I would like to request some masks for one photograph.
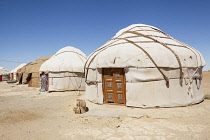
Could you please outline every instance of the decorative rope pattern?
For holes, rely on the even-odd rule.
[[[182,65],[179,57],[172,49],[163,43],[157,40],[156,40],[153,38],[147,35],[144,35],[144,34],[133,31],[126,31],[126,33],[130,33],[135,34],[140,36],[144,36],[146,38],[153,40],[155,42],[159,43],[160,44],[172,52],[175,56],[178,62],[180,71],[180,83],[182,86],[183,78]],[[159,69],[157,65],[155,65],[158,69]]]
[[[169,85],[169,78],[161,71],[159,66],[158,66],[154,60],[150,55],[144,48],[137,44],[135,43],[158,43],[160,44],[167,49],[172,52],[175,57],[176,58],[179,65],[180,73],[180,85],[182,85],[183,81],[183,72],[182,68],[183,68],[181,61],[181,60],[174,50],[168,46],[166,45],[170,45],[178,47],[183,47],[190,50],[191,51],[195,54],[197,61],[197,68],[198,66],[198,62],[197,55],[195,52],[195,51],[199,54],[201,63],[202,64],[201,56],[200,55],[198,51],[183,43],[176,40],[160,30],[153,27],[147,26],[135,26],[113,38],[106,42],[103,46],[98,49],[88,57],[91,59],[88,61],[86,61],[84,69],[86,70],[85,75],[85,82],[87,82],[87,78],[89,67],[91,63],[99,53],[107,49],[108,48],[116,45],[129,43],[132,44],[140,49],[148,56],[151,61],[162,75],[166,82],[167,88]],[[153,37],[170,39],[182,45],[168,44],[170,43],[164,43],[153,38]],[[158,32],[163,34],[167,36],[166,37],[162,36],[158,36],[150,34],[151,35],[146,35],[142,33],[136,32],[139,31],[149,31]],[[137,37],[144,37],[151,40],[152,41],[136,41],[134,42],[128,39],[129,38],[134,38]],[[148,27],[154,29],[152,30],[149,29],[145,30],[140,30],[130,31],[136,28],[140,28],[142,27]],[[121,36],[128,33],[135,35],[122,38]],[[115,43],[120,40],[124,40],[126,42]]]

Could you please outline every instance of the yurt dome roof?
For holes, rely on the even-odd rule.
[[[26,65],[26,63],[21,63],[23,64],[18,65],[16,68],[11,71],[11,73],[16,73],[18,69],[19,69]]]
[[[40,71],[57,72],[62,72],[60,71],[67,72],[65,71],[72,72],[80,72],[84,73],[84,66],[86,59],[86,55],[80,50],[76,48],[69,46],[68,46],[61,49],[54,55],[48,60],[44,63],[42,65],[40,68]]]
[[[8,70],[3,67],[0,67],[0,75],[6,75],[10,73]]]
[[[126,67],[149,68],[154,67],[171,68],[198,67],[202,67],[206,64],[201,54],[195,49],[186,44],[183,43],[173,38],[167,34],[155,27],[149,25],[141,24],[133,24],[121,30],[112,38],[106,43],[90,55],[85,66],[86,68],[97,69],[95,68],[110,67],[108,68],[115,67]]]
[[[65,47],[59,50],[55,55],[57,55],[61,53],[67,52],[76,53],[79,55],[83,55],[81,56],[86,57],[86,55],[80,50],[74,47],[68,46],[66,47]]]

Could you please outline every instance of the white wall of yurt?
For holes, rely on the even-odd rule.
[[[10,79],[10,72],[6,69],[4,67],[0,67],[0,81],[9,81]]]
[[[86,95],[87,99],[95,103],[102,104],[104,100],[103,89],[102,68],[123,68],[125,72],[126,82],[126,106],[143,107],[164,107],[185,106],[201,102],[204,98],[202,87],[202,69],[205,65],[205,62],[201,54],[195,49],[181,42],[176,40],[155,27],[142,24],[134,24],[119,31],[115,36],[89,56],[85,65],[86,79]]]
[[[86,56],[82,51],[78,49],[73,47],[68,46],[61,49],[41,66],[39,72],[40,70],[40,73],[44,72],[44,73],[48,74],[49,80],[48,91],[60,91],[79,90],[85,90],[85,86],[84,69],[84,65],[86,61]]]

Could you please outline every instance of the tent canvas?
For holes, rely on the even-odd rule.
[[[23,67],[17,70],[18,77],[17,79],[20,84],[28,84],[29,87],[40,87],[40,80],[39,69],[42,64],[47,60],[51,57],[50,56],[48,57],[41,57],[34,61],[27,64]]]
[[[58,91],[77,90],[85,90],[84,73],[84,65],[86,61],[86,55],[80,50],[76,48],[69,46],[68,46],[61,49],[54,55],[51,58],[41,65],[39,72],[42,73],[48,74],[48,91]]]
[[[10,72],[10,77],[12,82],[13,81],[17,80],[17,75],[16,74],[18,69],[19,69],[26,65],[26,63],[23,63],[19,65]]]
[[[118,103],[121,99],[126,98],[125,104],[126,106],[145,107],[164,107],[185,106],[201,102],[204,97],[202,90],[202,69],[205,65],[205,62],[201,54],[195,49],[173,38],[156,27],[142,24],[134,24],[119,31],[115,36],[89,56],[85,65],[85,79],[87,84],[86,89],[86,98],[95,103],[102,104],[109,101]],[[118,88],[120,84],[116,83],[116,78],[112,78],[118,73],[113,73],[117,68],[121,68],[124,70],[125,82],[125,96],[121,95]],[[107,74],[102,72],[108,68],[112,69]],[[108,80],[103,76],[110,76]],[[122,72],[119,76],[123,76]],[[106,92],[105,89],[109,89]]]

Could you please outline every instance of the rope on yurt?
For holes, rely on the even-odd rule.
[[[133,27],[119,35],[120,36],[115,37],[116,40],[117,38],[118,37],[124,35],[126,33],[133,32],[137,33],[138,37],[139,35],[150,39],[151,39],[155,42],[158,42],[159,43],[170,50],[175,56],[179,64],[180,68],[180,84],[182,84],[183,80],[183,76],[182,67],[180,59],[176,53],[170,48],[167,45],[167,44],[161,42],[156,40],[151,37],[147,35],[142,34],[134,31],[129,31],[131,30],[138,27],[149,27],[155,30],[156,31],[160,32],[166,35],[167,35],[167,37],[163,37],[163,38],[172,39],[174,39],[170,37],[170,36],[158,29],[150,26],[137,26]],[[114,43],[118,41],[118,40],[112,42],[108,44],[107,43],[114,39],[113,38],[111,39],[104,44],[105,46],[103,46],[98,49],[93,53],[89,56],[89,59],[92,55],[96,55],[94,57],[93,56],[89,62],[88,67],[86,67],[86,66],[88,62],[89,61],[86,61],[84,69],[87,69],[85,75],[85,82],[87,82],[88,69],[90,65],[90,64],[97,55],[102,51],[112,46],[114,46],[118,44],[111,45]],[[122,42],[124,43],[117,43],[119,44],[123,44],[127,42]],[[190,49],[184,46],[180,46],[180,47],[184,47],[188,49]],[[151,35],[155,37],[159,37],[161,36],[157,36]],[[196,56],[197,58],[197,55],[191,50]],[[147,30],[139,30],[142,31],[147,31]],[[158,70],[162,73],[160,74],[163,74],[162,71]],[[130,37],[125,37],[128,38],[132,38]],[[200,59],[201,61],[201,57],[200,55]],[[156,64],[157,68],[160,68],[157,66]],[[146,43],[150,42],[148,41],[149,42],[144,42]],[[141,42],[139,42],[139,43],[143,43]],[[148,30],[148,32],[149,31],[151,30]],[[153,31],[152,29],[151,31]],[[175,41],[177,41],[176,39]],[[133,41],[130,42],[133,42],[134,43]],[[136,43],[137,43],[136,41],[135,44]],[[182,42],[181,44],[183,44]],[[105,45],[106,43],[107,45]],[[195,51],[197,51],[196,49]]]
[[[103,46],[98,49],[91,54],[89,55],[91,56],[87,57],[91,59],[87,67],[86,66],[88,62],[88,60],[86,61],[84,67],[84,72],[85,70],[86,68],[85,77],[85,81],[87,84],[87,77],[89,69],[88,69],[91,63],[96,56],[102,51],[109,47],[110,47],[110,45],[118,41],[119,40],[114,41],[110,43],[108,42],[113,41],[111,39],[104,44],[105,46]],[[95,55],[92,57],[92,56],[94,53]],[[122,35],[124,34],[119,35],[118,37]],[[105,45],[106,43],[107,45]],[[108,43],[110,44],[107,44]]]
[[[75,93],[76,91],[77,95],[81,95],[80,92],[79,88],[82,86],[80,85],[79,87],[78,84],[75,77],[74,78],[76,85]],[[78,93],[77,94],[77,92],[78,92]]]
[[[112,42],[108,44],[107,43],[115,39],[113,39],[113,38],[111,39],[104,44],[105,46],[101,47],[98,49],[93,53],[89,56],[89,58],[94,54],[95,54],[91,59],[87,67],[86,66],[86,65],[88,61],[86,61],[84,69],[86,69],[85,76],[85,81],[87,84],[87,77],[89,69],[88,69],[91,63],[96,56],[102,51],[110,47],[111,47],[112,44],[118,41],[118,40]],[[157,65],[152,58],[153,61],[152,62],[156,64],[153,64],[157,66],[156,68],[160,71],[160,72],[163,76],[166,81],[166,85],[169,86],[169,81],[168,76],[167,78],[164,74]],[[118,36],[119,37],[125,34],[127,32],[123,32],[123,33],[116,37],[115,38],[116,40]],[[133,29],[137,27],[142,27],[140,26],[136,26],[132,28],[128,30],[128,31]],[[135,43],[132,41],[131,41],[131,42]],[[105,45],[106,43],[107,45]]]
[[[89,71],[89,67],[91,63],[98,54],[102,51],[108,48],[108,47],[112,47],[110,45],[118,41],[119,40],[117,40],[113,42],[105,46],[104,46],[97,50],[88,57],[91,59],[89,63],[87,67],[86,67],[88,60],[86,62],[84,66],[84,72],[85,70],[86,68],[85,77],[85,81],[87,84],[87,76]],[[91,58],[90,57],[96,52],[96,54]]]
[[[180,44],[180,47],[183,47],[188,49],[194,53],[196,57],[197,63],[197,68],[198,66],[198,61],[197,54],[193,51],[196,51],[199,55],[201,64],[202,66],[201,56],[197,50],[190,46],[177,40],[173,38],[169,35],[158,29],[151,26],[146,26],[149,27],[155,30],[156,31],[157,31],[164,34],[170,39],[172,39],[172,40],[181,44],[183,45],[181,46]],[[175,46],[179,46],[177,45],[173,45],[172,43],[171,45]],[[167,45],[169,45],[171,44],[168,44],[164,43]]]
[[[109,42],[113,40],[111,39],[109,40],[105,43],[102,45],[103,46],[99,48],[92,53],[90,54],[88,58],[91,58],[90,63],[89,63],[87,68],[86,66],[89,61],[87,60],[84,66],[84,72],[86,68],[87,69],[85,73],[85,82],[87,82],[86,78],[87,80],[88,68],[90,65],[90,64],[95,57],[96,55],[101,52],[101,50],[114,43],[118,41],[119,40],[114,41],[110,43]],[[137,26],[133,27],[130,29],[128,30],[131,30],[137,27],[148,27],[146,26]],[[123,34],[124,36],[124,31],[123,33],[117,36],[118,37],[122,36]],[[95,54],[95,56],[92,58],[91,59],[92,55],[94,55]],[[98,53],[96,54],[94,53]],[[110,44],[107,44],[108,43]]]
[[[112,38],[115,39],[126,40],[128,42],[141,49],[149,58],[153,63],[158,70],[162,75],[166,82],[167,87],[169,87],[169,80],[167,76],[161,71],[159,67],[154,60],[145,49],[144,49],[140,46],[138,45],[134,42],[125,38]]]
[[[195,54],[196,57],[196,60],[197,60],[197,67],[199,67],[199,65],[198,65],[198,57],[197,57],[197,54],[199,55],[199,58],[200,58],[200,63],[202,67],[202,59],[200,53],[198,52],[199,51],[193,48],[194,48],[189,46],[189,45],[186,44],[174,39],[174,41],[178,42],[179,43],[183,45],[183,47],[187,48],[190,50]],[[195,52],[197,52],[197,54]],[[194,52],[194,51],[196,51]],[[173,39],[173,38],[172,38]]]
[[[198,71],[199,67],[200,67],[198,63],[198,58],[197,53],[199,56],[200,60],[200,64],[202,67],[202,60],[201,55],[197,50],[190,46],[177,40],[173,38],[167,34],[165,33],[169,38],[178,43],[182,45],[181,47],[187,48],[188,49],[192,52],[193,52],[196,57],[197,63],[197,68],[194,73],[193,76],[189,76],[189,73],[187,68],[188,75],[189,77],[193,77]],[[185,81],[186,86],[187,84],[188,86],[188,83],[186,84],[186,78]],[[201,78],[203,77],[199,78],[199,80],[203,79]]]
[[[84,67],[85,77],[85,81],[87,84],[87,77],[89,69],[88,69],[90,65],[90,64],[97,55],[102,51],[106,49],[106,47],[111,47],[109,46],[116,42],[118,41],[118,40],[111,42],[109,42],[113,40],[111,39],[109,40],[105,43],[101,46],[103,47],[101,47],[96,50],[91,54],[90,54],[88,58],[92,59],[89,61],[87,60],[85,63]],[[146,26],[136,26],[130,29],[128,30],[131,30],[137,27],[148,27]],[[123,33],[117,36],[118,37],[119,37],[125,34],[124,31]],[[89,62],[88,66],[86,67],[86,66],[88,62]],[[121,44],[120,42],[119,44]],[[86,68],[86,72],[85,71]],[[108,43],[110,44],[107,44]]]
[[[197,67],[200,67],[198,65],[198,61],[197,54],[194,52],[197,52],[200,58],[201,66],[202,64],[201,55],[200,54],[197,50],[190,46],[175,39],[169,35],[163,32],[162,31],[155,28],[151,28],[165,34],[167,36],[174,41],[180,44],[181,44],[183,45],[179,47],[183,47],[188,49],[195,54],[197,62]],[[179,45],[175,45],[171,44],[174,46],[178,46]]]
[[[169,47],[163,43],[147,35],[133,31],[126,31],[126,33],[130,33],[135,34],[141,36],[143,36],[152,40],[155,42],[159,43],[160,44],[172,52],[176,58],[178,62],[180,71],[180,82],[181,86],[183,82],[183,77],[182,66],[179,56]]]
[[[169,85],[169,81],[168,77],[166,77],[164,73],[160,70],[159,66],[155,63],[154,59],[148,54],[148,52],[138,45],[132,41],[125,38],[113,38],[110,40],[124,40],[134,45],[142,50],[150,59],[158,70],[162,75],[166,82],[167,88]],[[92,58],[91,62],[93,59],[94,59],[99,52]],[[110,46],[107,47],[102,50],[108,49],[106,48],[110,47],[112,46]],[[88,78],[86,77],[85,76],[86,79],[85,80]],[[86,75],[87,77],[87,72]]]
[[[72,72],[70,73],[74,76],[67,76],[69,77],[69,81],[70,83],[68,85],[68,89],[70,89],[69,85],[70,87],[70,85],[74,86],[74,91],[75,91],[77,95],[81,95],[80,94],[79,88],[81,87],[82,79],[81,77],[81,82],[79,86],[78,84],[75,77],[76,77],[76,74],[74,73],[73,66],[72,67]],[[58,55],[65,52],[69,52],[76,53],[83,62],[85,61],[81,58],[85,58],[86,60],[86,57],[81,54],[74,51],[66,51],[53,55],[56,56],[57,56],[58,60],[59,58],[61,62],[63,62],[63,58],[60,58]],[[61,71],[61,68],[62,65],[65,65],[65,67],[69,67],[64,63],[61,63],[59,66],[59,71]],[[73,80],[74,78],[74,80],[76,84],[77,85],[74,85],[72,80]],[[64,77],[65,79],[65,73],[64,72],[68,72],[66,71],[62,71],[63,73],[64,73]],[[73,84],[70,84],[71,83]]]
[[[77,75],[75,73],[71,73],[75,76],[73,76],[76,84],[77,89],[76,87],[75,91],[78,91],[80,93],[77,95],[81,95],[80,92],[79,88],[80,89],[82,85],[82,77],[79,79],[81,79],[80,82],[79,87],[76,79]]]
[[[71,77],[69,77],[69,80],[72,84],[73,86],[73,83]],[[75,91],[78,96],[80,93],[78,94],[76,90],[73,91]],[[69,85],[70,85],[70,84],[69,83]]]
[[[195,76],[194,75],[198,72],[199,66],[200,68],[202,65],[202,59],[201,55],[197,50],[190,46],[186,44],[175,39],[169,35],[161,31],[154,28],[151,28],[158,31],[162,33],[163,33],[172,40],[182,45],[168,44],[166,45],[171,45],[176,46],[183,47],[189,50],[193,53],[194,53],[195,57],[196,57],[197,67],[192,77],[191,75],[190,77],[189,73],[189,70],[187,69],[189,79],[189,83],[192,84],[190,79],[193,79],[191,78]],[[200,66],[199,65],[198,60],[198,56],[199,54],[200,62]],[[184,78],[185,82],[185,85],[188,85],[187,81],[186,83],[186,78]],[[200,76],[199,80],[202,80],[202,76]],[[183,62],[185,63],[184,60]],[[191,58],[192,60],[192,57]]]
[[[70,52],[75,53],[81,56],[86,59],[86,57],[77,52],[73,51],[65,51],[61,52],[57,54],[53,55],[56,56],[63,53],[68,52]]]

